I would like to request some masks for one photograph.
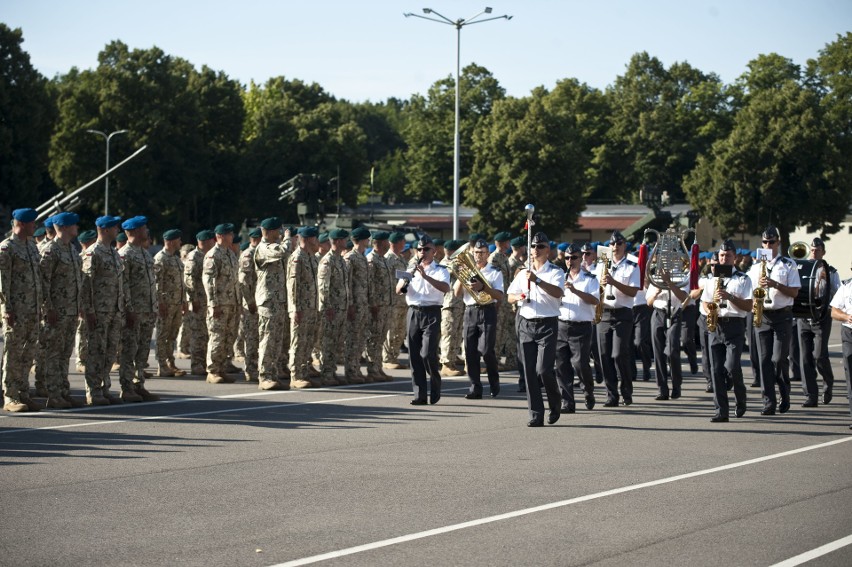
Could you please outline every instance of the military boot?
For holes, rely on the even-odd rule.
[[[259,381],[258,388],[260,390],[277,390],[281,389],[281,384],[277,381],[269,379],[264,379]]]
[[[68,409],[72,407],[71,403],[66,400],[60,396],[52,396],[47,399],[46,407],[52,409]]]
[[[291,387],[297,389],[301,389],[310,388],[314,387],[310,381],[301,379],[291,380]]]
[[[460,376],[464,374],[464,372],[457,369],[445,363],[440,370],[440,375],[445,377]]]
[[[16,413],[21,413],[30,411],[28,405],[19,400],[9,398],[5,398],[5,403],[3,407],[4,411]]]
[[[135,393],[141,397],[143,401],[148,402],[154,402],[160,400],[159,396],[150,392],[146,390],[143,384],[135,384]]]
[[[119,396],[114,396],[108,391],[103,391],[102,396],[112,405],[119,405],[123,403],[123,401]]]
[[[63,399],[70,403],[73,408],[77,408],[82,407],[85,405],[83,402],[66,392],[62,394]]]
[[[363,376],[358,373],[352,374],[346,374],[346,379],[349,384],[364,384],[365,380]]]
[[[135,403],[142,402],[143,400],[142,396],[141,396],[133,390],[122,390],[120,396],[122,401],[128,403]]]

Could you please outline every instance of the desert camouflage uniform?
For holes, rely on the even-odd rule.
[[[241,298],[240,333],[244,341],[237,340],[237,345],[243,345],[243,355],[245,362],[246,380],[258,380],[259,333],[258,329],[259,319],[256,308],[253,314],[249,307],[255,307],[257,276],[254,266],[253,257],[256,250],[255,246],[250,245],[240,256],[238,282]]]
[[[24,402],[29,399],[29,385],[28,376],[33,363],[33,354],[38,340],[41,302],[41,278],[39,270],[39,253],[34,243],[13,234],[0,244],[0,313],[4,318],[7,313],[15,314],[15,321],[13,325],[4,324],[3,375],[4,402]]]
[[[95,325],[88,327],[87,339],[88,345],[88,353],[85,372],[87,397],[108,396],[111,385],[109,373],[113,364],[122,328],[125,322],[124,314],[127,308],[123,270],[124,266],[114,248],[97,241],[85,251],[82,268],[83,275],[82,290],[83,313],[95,315]]]
[[[204,259],[203,282],[207,298],[207,327],[209,333],[207,359],[207,369],[210,374],[226,374],[237,332],[240,301],[240,295],[238,287],[238,262],[235,254],[229,249],[216,244],[207,254]],[[217,317],[213,316],[214,308],[221,308],[221,314]]]
[[[322,330],[322,348],[320,356],[321,375],[324,385],[334,385],[347,382],[346,378],[334,377],[338,361],[342,361],[345,345],[347,317],[351,303],[351,289],[349,268],[343,257],[330,251],[319,263],[318,274],[319,313],[324,322]]]
[[[460,352],[463,336],[464,303],[462,297],[456,297],[452,289],[456,280],[450,267],[450,258],[446,257],[441,264],[447,268],[451,276],[451,289],[445,295],[441,313],[440,364],[449,366],[454,368],[460,357]]]
[[[76,341],[75,345],[76,357],[76,366],[80,367],[85,365],[88,351],[87,328],[85,317],[79,316],[76,328]],[[80,265],[82,271],[82,264],[85,253],[85,250],[81,250],[78,256]]]
[[[164,248],[154,256],[154,274],[157,286],[158,312],[156,324],[156,332],[157,336],[156,345],[158,363],[161,375],[164,371],[170,371],[176,368],[174,354],[174,347],[177,335],[181,325],[186,293],[183,278],[184,266],[178,253],[170,253]]]
[[[201,372],[206,366],[208,337],[207,318],[207,297],[203,281],[204,252],[197,248],[188,254],[184,267],[184,284],[189,301],[192,315],[189,322],[190,340],[191,366],[193,373]]]
[[[374,248],[367,257],[369,270],[368,303],[371,318],[367,328],[368,333],[367,338],[368,375],[383,375],[382,366],[382,349],[387,336],[394,291],[392,287],[396,281],[391,278],[391,273],[385,258]]]
[[[81,302],[82,278],[80,257],[71,244],[56,238],[42,251],[40,266],[43,296],[43,311],[45,315],[43,334],[45,341],[45,385],[49,398],[59,398],[70,395],[70,384],[68,380],[69,361],[73,351],[75,332],[82,307]],[[55,312],[57,317],[56,324],[48,324],[46,315],[51,312]]]
[[[389,309],[389,318],[388,329],[383,349],[383,363],[398,364],[399,360],[400,348],[406,336],[406,326],[407,304],[404,296],[395,293],[396,281],[394,275],[397,270],[406,271],[406,262],[391,249],[387,253],[385,257],[391,276],[391,305]]]
[[[258,350],[259,364],[259,379],[276,381],[281,376],[289,374],[289,369],[281,368],[281,351],[285,343],[285,337],[289,338],[289,322],[287,308],[286,273],[286,261],[288,254],[281,243],[262,240],[255,251],[253,261],[257,277],[254,301],[257,305],[259,342]],[[288,356],[283,360],[289,360]]]
[[[134,314],[135,320],[132,326],[125,325],[122,330],[122,340],[119,376],[122,392],[135,392],[137,387],[144,387],[145,377],[144,372],[150,352],[150,345],[158,311],[157,292],[153,259],[146,249],[128,242],[118,253],[124,264],[124,273],[127,297],[128,312]]]
[[[510,273],[509,258],[502,250],[496,250],[488,257],[488,263],[501,272],[503,276],[504,290],[504,298],[497,302],[498,307],[497,334],[495,352],[498,358],[505,355],[506,359],[506,365],[515,368],[517,362],[516,358],[517,352],[516,340],[514,331],[514,313],[507,299],[508,295],[506,291],[513,278]]]
[[[369,276],[367,259],[363,254],[354,249],[346,254],[345,259],[349,268],[351,287],[351,299],[354,310],[353,318],[349,321],[345,354],[345,374],[348,381],[357,381],[365,379],[360,372],[360,357],[365,348],[370,315],[368,307],[368,298]],[[373,382],[368,377],[367,382]]]
[[[315,342],[315,337],[318,325],[317,296],[317,262],[315,256],[306,252],[300,247],[289,257],[287,279],[288,309],[290,317],[291,332],[290,353],[290,368],[292,381],[299,380],[310,381],[308,370],[310,352]],[[296,313],[300,313],[301,321],[296,323]],[[318,379],[314,379],[314,386],[320,386]]]
[[[39,331],[38,342],[34,360],[34,386],[37,394],[43,396],[47,394],[46,380],[47,368],[47,344],[48,340],[47,335],[48,331],[43,318],[39,325]],[[56,238],[51,239],[45,238],[39,243],[35,245],[38,251],[39,259],[43,256],[44,252]]]

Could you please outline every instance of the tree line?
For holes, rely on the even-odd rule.
[[[351,207],[367,199],[372,189],[385,203],[452,201],[455,78],[438,79],[426,93],[380,102],[352,102],[334,97],[317,84],[280,76],[244,86],[224,73],[163,52],[160,48],[132,49],[120,41],[110,42],[99,54],[97,67],[45,78],[35,70],[22,46],[23,32],[0,24],[0,202],[7,207],[33,206],[59,191],[70,191],[104,172],[104,140],[85,131],[128,129],[110,143],[113,164],[145,143],[149,150],[110,177],[110,209],[120,215],[147,214],[155,227],[178,227],[190,231],[222,221],[276,214],[295,222],[295,209],[278,202],[279,185],[299,173],[315,173],[326,179],[340,176],[340,200]],[[543,225],[555,234],[575,226],[587,202],[638,202],[640,189],[651,187],[667,191],[674,201],[685,201],[727,234],[759,232],[767,223],[775,224],[785,233],[805,224],[827,236],[837,231],[849,208],[852,178],[852,32],[828,44],[803,67],[777,53],[757,55],[732,85],[683,61],[667,66],[648,53],[636,53],[611,85],[602,91],[571,78],[533,89],[528,96],[510,98],[487,68],[471,63],[461,75],[461,189],[463,203],[478,209],[470,228],[486,232],[515,227],[526,202],[538,203]],[[90,221],[103,210],[103,192],[87,191],[80,213]]]

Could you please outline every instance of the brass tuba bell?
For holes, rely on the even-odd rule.
[[[802,260],[808,257],[810,253],[810,246],[806,242],[798,241],[791,244],[788,249],[788,255],[793,259],[798,260]]]

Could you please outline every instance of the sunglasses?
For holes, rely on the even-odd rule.
[[[594,253],[590,251],[585,251],[581,253],[583,254],[582,255],[591,255]]]
[[[771,245],[776,243],[778,241],[774,240],[762,240],[763,245],[764,244],[768,244]]]
[[[540,250],[549,248],[549,245],[545,244],[533,244],[532,247]]]
[[[433,251],[434,249],[435,248],[428,247],[426,248],[417,248],[417,251],[422,252]]]
[[[575,260],[579,259],[579,256],[577,255],[572,255],[568,257],[571,260]]]

